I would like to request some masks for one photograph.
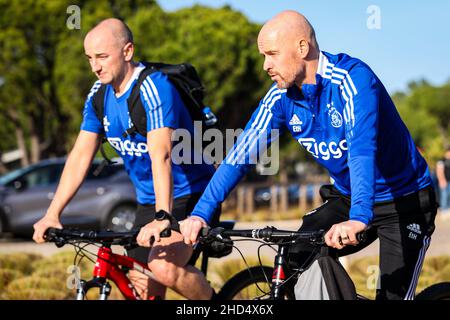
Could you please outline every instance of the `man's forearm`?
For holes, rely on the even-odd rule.
[[[154,157],[152,160],[152,166],[153,182],[156,202],[155,207],[156,210],[164,210],[170,213],[172,209],[173,185],[171,159],[170,155],[161,155],[163,156]]]

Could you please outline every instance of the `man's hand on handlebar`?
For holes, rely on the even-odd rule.
[[[330,229],[325,235],[325,241],[327,245],[334,248],[341,249],[348,245],[356,245],[359,243],[357,239],[356,234],[365,230],[367,225],[359,221],[353,220],[349,220],[344,222],[333,225]]]
[[[168,220],[156,221],[158,220],[153,220],[153,221],[142,227],[136,239],[138,245],[144,247],[151,247],[154,242],[159,242],[161,238],[161,232],[169,228],[170,228],[170,221]]]
[[[45,216],[33,225],[34,230],[33,239],[36,243],[44,243],[45,241],[44,235],[46,230],[51,227],[55,228],[62,229],[63,227],[58,218],[55,218],[51,216],[47,215],[45,215]]]
[[[186,219],[180,222],[180,231],[184,238],[184,242],[189,245],[192,245],[197,242],[197,238],[201,229],[208,226],[205,220],[200,217],[196,216],[191,216]]]

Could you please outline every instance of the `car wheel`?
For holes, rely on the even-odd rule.
[[[111,230],[115,232],[126,232],[132,230],[135,224],[136,216],[136,206],[131,204],[123,204],[114,208],[110,213],[106,222],[106,229]]]

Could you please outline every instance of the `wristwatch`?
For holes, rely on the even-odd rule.
[[[167,220],[172,221],[172,217],[169,213],[164,210],[160,210],[155,213],[155,219],[158,221]]]

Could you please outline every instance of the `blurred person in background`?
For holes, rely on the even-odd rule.
[[[448,148],[445,154],[443,159],[437,162],[436,169],[436,176],[437,176],[440,193],[440,209],[441,217],[445,219],[450,218],[450,148]]]

